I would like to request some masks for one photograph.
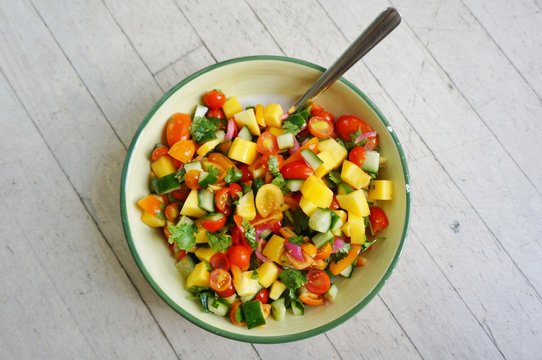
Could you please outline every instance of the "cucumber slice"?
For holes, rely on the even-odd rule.
[[[285,134],[278,135],[277,138],[277,142],[279,149],[284,150],[284,149],[293,148],[295,144],[295,138],[293,134],[291,133],[283,133]]]
[[[304,182],[304,180],[300,179],[290,179],[286,180],[286,188],[288,188],[291,192],[295,192],[300,190]]]
[[[207,177],[209,176],[209,173],[205,171],[202,171],[200,174],[198,183],[201,187],[205,189],[206,188],[210,185],[214,184],[216,181],[216,176],[215,178],[211,177]]]
[[[325,243],[330,242],[334,238],[333,234],[330,231],[326,231],[328,232],[316,234],[312,239],[312,241],[317,248],[318,248],[322,247]]]
[[[338,287],[334,284],[331,285],[331,286],[325,294],[323,295],[326,300],[332,302],[336,299],[337,296],[339,291]]]
[[[188,217],[184,215],[178,220],[177,224],[194,224],[194,221]]]
[[[338,194],[345,195],[343,194],[348,194],[354,191],[352,187],[349,185],[343,182],[342,182],[338,184]]]
[[[237,136],[248,141],[252,141],[252,135],[249,130],[245,125],[239,132]]]
[[[331,218],[330,231],[333,232],[340,230],[343,225],[343,221],[342,220],[335,212],[331,211]]]
[[[291,308],[294,315],[299,316],[304,315],[304,306],[302,302],[300,300],[296,299],[292,299],[291,304]]]
[[[195,265],[195,263],[191,256],[187,255],[188,256],[185,256],[180,260],[176,263],[176,267],[180,274],[185,278],[187,278],[194,269]]]
[[[197,105],[197,106],[194,113],[194,118],[199,117],[204,117],[206,114],[208,110],[208,108],[204,106],[200,105]]]
[[[355,265],[353,264],[352,264],[342,271],[340,274],[341,275],[346,278],[350,278],[354,269]]]
[[[195,161],[187,163],[184,166],[185,171],[187,172],[191,170],[196,170],[203,171],[203,169],[200,161]]]
[[[209,299],[208,306],[208,310],[216,315],[221,316],[225,316],[228,312],[229,308],[228,305],[221,299],[215,298],[213,299]]]
[[[245,320],[248,329],[267,324],[266,323],[262,303],[257,300],[253,301],[249,301],[243,304],[242,307]]]
[[[150,192],[152,193],[156,193],[158,192],[157,187],[158,177],[154,176],[152,176],[150,182]]]
[[[374,174],[378,173],[379,167],[380,154],[378,152],[369,150],[367,151],[366,152],[366,157],[363,164],[362,165],[362,170],[369,172],[376,173]]]
[[[223,298],[228,304],[233,304],[233,302],[237,299],[237,295],[235,293],[229,297]]]
[[[321,233],[325,233],[330,229],[331,221],[331,210],[329,209],[317,208],[309,218],[309,227],[312,229]]]
[[[285,319],[286,312],[285,299],[283,298],[279,298],[279,299],[272,302],[271,305],[271,313],[273,318],[278,321],[281,321]]]
[[[208,212],[214,212],[214,194],[207,190],[202,189],[198,191],[198,206],[202,209]]]
[[[315,170],[323,164],[323,161],[314,153],[310,150],[306,149],[301,152],[301,155],[303,158],[311,168]]]
[[[160,178],[156,180],[155,187],[157,194],[161,195],[180,189],[181,186],[179,182],[175,176],[177,174],[174,173],[167,175]]]

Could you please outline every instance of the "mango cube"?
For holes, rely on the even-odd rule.
[[[197,149],[196,153],[200,156],[204,156],[209,152],[212,150],[222,142],[223,142],[225,137],[225,133],[222,131],[218,131],[216,132],[217,138],[206,142]]]
[[[347,150],[336,141],[331,138],[319,142],[318,147],[319,152],[328,152],[331,154],[333,162],[333,169],[338,168],[347,157]]]
[[[390,180],[374,180],[370,183],[368,195],[369,200],[392,200],[393,192],[393,182]]]
[[[282,294],[286,289],[287,288],[285,284],[278,280],[276,280],[272,285],[270,290],[269,293],[269,297],[274,300],[275,300],[279,299]]]
[[[237,113],[234,116],[234,120],[238,127],[239,128],[246,126],[252,135],[257,135],[258,137],[261,133],[255,114],[254,109],[251,108]]]
[[[233,282],[238,295],[241,296],[250,296],[256,294],[259,290],[259,286],[258,277],[255,278],[253,271],[246,271],[241,273],[241,276],[238,277],[234,276]]]
[[[195,252],[194,252],[197,258],[201,261],[205,261],[210,262],[211,257],[216,253],[217,253],[217,251],[212,249],[213,248],[202,247],[198,247]]]
[[[316,204],[309,200],[304,196],[302,194],[299,204],[300,207],[307,216],[311,216],[318,207]]]
[[[354,216],[365,217],[370,214],[369,207],[366,200],[363,190],[356,190],[348,194],[338,194],[336,197],[339,203],[340,207],[348,212],[349,216],[354,215]]]
[[[208,243],[207,230],[202,226],[200,221],[198,220],[196,221],[195,222],[196,227],[197,225],[198,230],[195,236],[196,238],[196,242],[197,244],[204,243]]]
[[[370,175],[366,173],[357,165],[345,159],[342,166],[341,176],[341,180],[351,186],[355,189],[359,189],[364,188],[368,186],[371,179]]]
[[[273,235],[267,243],[262,252],[263,255],[267,257],[267,258],[280,264],[281,257],[284,251],[284,245],[285,239],[277,235]]]
[[[256,143],[237,137],[232,143],[228,153],[228,155],[231,159],[236,160],[245,164],[250,165],[256,158],[258,153]]]
[[[235,114],[240,112],[244,110],[243,109],[237,97],[236,96],[232,96],[225,102],[222,108],[226,117],[226,119],[228,119],[232,118]]]
[[[166,156],[161,156],[156,160],[151,163],[151,168],[154,174],[159,178],[163,177],[165,176],[176,172],[176,169],[170,158]]]
[[[191,190],[187,198],[184,203],[180,213],[182,215],[198,218],[202,217],[206,212],[202,209],[199,206],[198,194],[198,190]]]
[[[194,286],[203,287],[210,287],[209,279],[210,281],[210,272],[208,271],[207,264],[202,261],[195,265],[194,269],[186,279],[186,288],[188,289]]]
[[[236,208],[236,214],[247,220],[253,220],[256,216],[256,210],[253,191],[252,190],[240,197],[238,204]]]
[[[285,133],[283,128],[275,127],[270,127],[269,130],[270,133],[276,136],[281,135]]]
[[[328,208],[331,203],[333,198],[333,194],[332,190],[327,187],[323,180],[314,175],[310,175],[305,181],[302,186],[300,190],[304,197],[308,200],[314,203],[318,207],[324,208]]]
[[[161,227],[165,226],[166,222],[163,218],[161,219],[156,216],[153,214],[146,211],[143,211],[141,215],[141,221],[147,225],[151,227]]]
[[[346,222],[341,228],[341,230],[344,234],[345,235],[349,237],[351,236],[351,224],[350,222]]]
[[[280,268],[274,262],[268,261],[270,262],[264,262],[257,270],[259,283],[264,287],[267,288],[272,285],[274,281],[276,281],[280,273]]]
[[[333,170],[333,169],[335,165],[335,161],[332,156],[331,153],[327,152],[321,152],[317,154],[318,158],[324,162],[316,169],[315,174],[317,177],[321,178],[326,175]]]
[[[265,107],[263,116],[267,126],[275,127],[279,128],[282,127],[282,120],[281,118],[283,114],[283,112],[282,108],[280,104],[270,104]]]
[[[366,242],[365,225],[364,218],[349,213],[348,223],[350,224],[350,235],[351,244],[358,244],[360,245]]]
[[[255,115],[257,123],[262,127],[267,127],[264,117],[264,105],[260,104],[257,104],[255,107]]]

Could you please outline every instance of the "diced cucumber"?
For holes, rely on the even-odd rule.
[[[333,232],[340,230],[343,225],[343,221],[342,220],[335,212],[331,211],[331,218],[330,231]]]
[[[243,304],[242,307],[245,320],[248,329],[250,329],[262,325],[266,324],[262,303],[258,299],[253,301],[249,301]]]
[[[233,303],[237,298],[237,296],[234,292],[234,294],[228,297],[224,298],[223,299],[229,304],[233,304]]]
[[[348,194],[354,191],[352,187],[349,185],[343,182],[342,182],[338,184],[338,194],[345,195],[343,194]]]
[[[301,155],[303,158],[311,168],[315,170],[323,164],[323,161],[314,153],[310,150],[306,149],[301,152]]]
[[[252,170],[252,175],[254,179],[262,178],[265,174],[265,168],[263,167],[262,167]]]
[[[194,113],[194,118],[199,117],[204,117],[206,114],[208,110],[208,108],[204,106],[200,105],[197,105],[197,106]]]
[[[196,170],[203,171],[203,169],[200,161],[195,161],[187,163],[184,166],[185,171],[187,172],[191,170]]]
[[[315,235],[312,239],[312,241],[317,248],[318,248],[322,247],[325,243],[330,242],[334,238],[333,234],[329,231],[328,231],[324,233],[319,233]]]
[[[209,191],[204,189],[200,189],[198,192],[198,206],[202,209],[208,212],[214,212],[214,194]]]
[[[369,150],[367,151],[366,152],[366,157],[363,164],[362,165],[362,170],[373,173],[378,173],[379,167],[379,162],[380,156],[379,152]]]
[[[278,321],[281,321],[285,319],[286,312],[285,299],[283,298],[279,298],[279,299],[272,302],[271,305],[271,313],[273,318]]]
[[[290,179],[286,180],[286,188],[288,188],[291,192],[295,192],[300,190],[304,182],[304,180],[300,179]]]
[[[194,221],[188,217],[184,215],[178,220],[177,224],[188,224],[190,225],[194,223]]]
[[[331,210],[329,209],[317,208],[310,217],[308,223],[310,228],[321,233],[325,233],[330,229],[331,221]]]
[[[205,189],[206,188],[210,185],[212,185],[216,180],[216,178],[210,177],[209,178],[209,173],[205,171],[202,171],[199,176],[199,180],[198,183],[201,187]]]
[[[293,134],[291,133],[283,133],[285,134],[278,135],[277,138],[277,142],[279,149],[284,150],[284,149],[293,148],[295,144],[295,138]]]
[[[292,299],[291,304],[291,308],[294,315],[299,316],[304,315],[304,306],[302,302],[300,300],[296,299]]]
[[[245,296],[241,296],[239,297],[242,303],[245,303],[252,300],[256,295],[263,287],[261,284],[257,283],[257,291],[250,295]]]
[[[252,141],[252,135],[249,130],[248,127],[245,126],[239,131],[238,136],[239,137],[248,141]]]
[[[340,274],[341,275],[346,278],[350,278],[354,269],[354,264],[352,264],[342,271]]]
[[[177,174],[174,173],[167,175],[160,178],[156,180],[155,186],[157,194],[161,195],[166,194],[175,190],[178,190],[181,186],[179,182],[175,176]]]
[[[259,189],[265,184],[264,180],[261,178],[256,178],[253,180],[252,187],[252,188],[255,194],[256,194]]]
[[[331,286],[325,294],[323,295],[326,300],[329,301],[333,302],[336,298],[338,294],[339,290],[337,286],[334,284],[331,285]]]
[[[153,193],[158,193],[157,185],[158,179],[158,177],[154,176],[151,177],[150,186],[150,192]]]
[[[191,256],[187,255],[180,260],[176,263],[176,267],[180,274],[186,279],[194,269],[195,265],[195,263]]]
[[[225,316],[227,313],[229,309],[228,305],[221,299],[215,298],[211,299],[209,299],[208,304],[208,310],[216,315],[221,316]]]

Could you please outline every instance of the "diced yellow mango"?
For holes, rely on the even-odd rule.
[[[236,214],[247,220],[253,220],[256,216],[256,209],[254,199],[254,194],[252,190],[242,196],[239,200],[239,202],[236,208]]]
[[[235,114],[240,112],[244,110],[243,109],[237,97],[236,96],[232,96],[225,102],[222,108],[226,117],[226,119],[228,119],[232,118]]]
[[[196,221],[195,222],[196,227],[197,225],[198,230],[195,236],[196,238],[196,243],[199,244],[204,243],[208,243],[207,230],[202,226],[200,221],[198,220]]]
[[[332,169],[338,168],[347,157],[347,150],[336,141],[332,138],[330,138],[319,142],[318,147],[319,152],[327,152],[331,154],[333,162]]]
[[[210,281],[210,273],[208,270],[208,265],[203,261],[196,264],[193,271],[189,275],[186,280],[186,288],[188,289],[194,286],[203,287],[210,287],[209,279]]]
[[[349,237],[351,236],[351,223],[347,222],[341,228],[341,230],[344,234],[345,235]]]
[[[204,156],[212,150],[221,143],[224,139],[225,138],[218,138],[206,142],[199,147],[196,152],[199,156]]]
[[[333,194],[332,190],[327,187],[323,180],[314,175],[310,175],[305,181],[302,186],[300,190],[303,195],[310,201],[322,208],[328,208],[331,203],[333,198]]]
[[[264,105],[260,104],[257,104],[255,107],[255,115],[257,123],[262,127],[267,127],[264,117]]]
[[[280,264],[281,257],[284,252],[284,245],[285,239],[277,235],[273,235],[267,243],[262,252],[264,256],[273,261]]]
[[[228,153],[228,156],[232,159],[243,163],[249,165],[256,159],[258,153],[256,143],[243,139],[237,136],[232,143]]]
[[[254,275],[253,271],[245,271],[238,277],[234,277],[233,281],[236,291],[239,296],[250,296],[256,294],[259,290],[259,286],[258,277]]]
[[[366,239],[365,228],[364,218],[349,213],[348,219],[348,223],[350,224],[350,235],[351,244],[357,244],[361,245],[361,244],[365,243]]]
[[[206,212],[199,207],[198,192],[197,190],[191,190],[187,198],[184,203],[180,213],[182,215],[198,218],[202,217]]]
[[[253,136],[254,135],[258,136],[261,134],[260,130],[255,114],[254,109],[250,108],[250,109],[245,110],[235,114],[234,116],[234,120],[238,127],[239,128],[246,126]]]
[[[338,210],[333,210],[334,213],[339,216],[339,217],[343,223],[343,224],[347,222],[347,213],[345,211],[337,209]]]
[[[392,200],[393,192],[393,182],[390,180],[374,180],[369,184],[369,189],[368,196],[369,200]]]
[[[335,165],[335,161],[332,156],[330,152],[324,151],[326,152],[321,152],[317,154],[318,158],[324,162],[316,169],[315,174],[317,177],[321,178],[326,175],[331,171],[332,171]]]
[[[211,257],[216,253],[217,253],[217,251],[207,247],[198,247],[194,253],[199,260],[202,261],[206,260],[204,261],[210,262]]]
[[[176,172],[176,169],[170,158],[167,156],[161,156],[156,160],[151,163],[151,168],[154,174],[159,178]]]
[[[311,216],[318,207],[317,205],[304,196],[302,194],[299,204],[300,207],[307,216]]]
[[[365,217],[369,215],[370,211],[363,190],[355,190],[348,194],[338,194],[336,197],[339,203],[340,207],[348,212],[349,216],[352,214],[356,216]]]
[[[275,127],[279,128],[282,127],[282,120],[281,118],[283,114],[283,112],[282,108],[280,104],[270,104],[265,107],[264,112],[264,119],[267,125],[268,126]]]
[[[151,227],[162,227],[166,225],[165,219],[161,219],[154,215],[146,211],[142,211],[141,217],[141,221],[145,223],[147,225]]]
[[[345,159],[342,166],[341,176],[341,180],[351,186],[355,189],[359,189],[364,188],[368,186],[371,179],[370,175],[366,173],[357,165]]]
[[[282,128],[274,127],[270,127],[268,131],[272,134],[276,136],[284,134],[284,129]]]
[[[280,269],[274,262],[268,261],[270,262],[264,262],[257,270],[259,283],[264,287],[267,288],[272,285],[274,281],[276,281],[280,273]]]
[[[286,289],[287,288],[285,284],[278,280],[276,280],[272,285],[270,290],[269,293],[269,297],[274,300],[275,300],[279,299],[282,294]]]

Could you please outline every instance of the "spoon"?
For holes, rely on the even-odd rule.
[[[401,23],[401,17],[398,11],[394,8],[387,8],[375,19],[343,53],[335,62],[332,66],[327,69],[320,77],[288,111],[289,115],[309,105],[315,99],[324,92],[339,78],[375,46],[396,28]]]

